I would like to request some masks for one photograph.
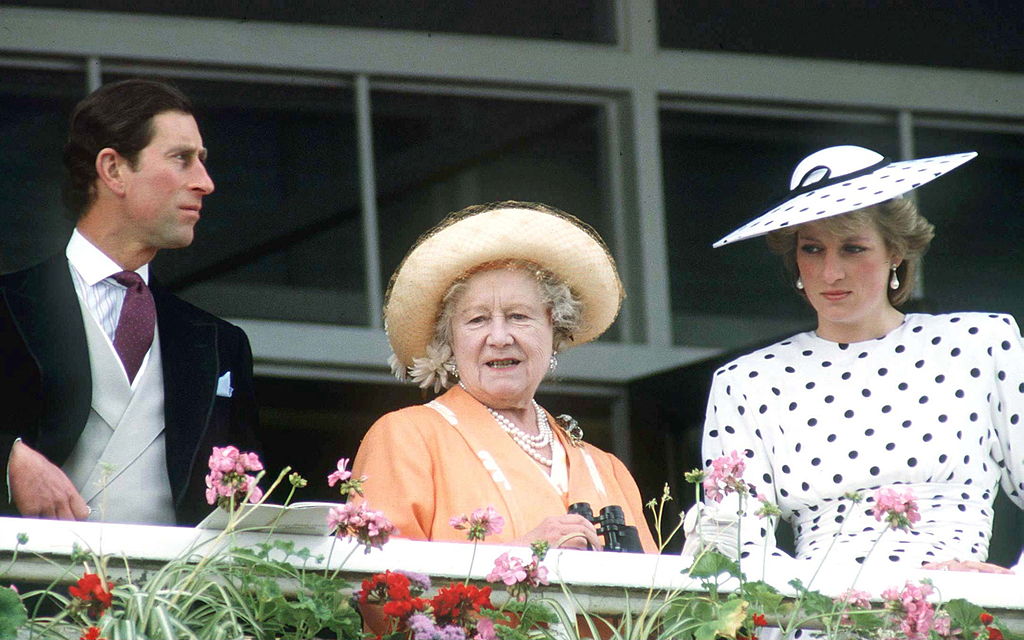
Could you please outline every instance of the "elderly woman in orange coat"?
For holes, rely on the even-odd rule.
[[[490,505],[504,518],[504,530],[487,541],[524,545],[540,540],[570,548],[601,548],[601,541],[591,521],[566,511],[570,503],[589,502],[595,512],[608,505],[621,505],[628,525],[636,526],[644,551],[658,550],[646,524],[637,485],[622,463],[612,455],[582,441],[582,430],[567,415],[555,419],[533,397],[544,376],[557,366],[556,352],[596,339],[615,319],[624,293],[612,258],[598,235],[578,219],[544,204],[504,202],[471,207],[452,214],[421,237],[391,278],[384,311],[387,334],[394,352],[391,365],[400,379],[410,378],[422,387],[450,388],[432,402],[390,413],[377,420],[363,440],[354,463],[354,474],[369,477],[364,487],[366,502],[388,515],[402,537],[421,540],[465,541],[465,534],[452,528],[450,518]]]

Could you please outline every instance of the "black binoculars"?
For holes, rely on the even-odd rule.
[[[597,526],[597,534],[604,538],[604,551],[642,553],[642,547],[636,527],[625,524],[624,512],[619,505],[610,505],[600,509],[600,515],[595,518],[590,504],[585,502],[571,504],[568,508],[568,513],[580,515]]]

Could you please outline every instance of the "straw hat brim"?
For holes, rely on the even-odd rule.
[[[442,298],[453,282],[480,265],[503,260],[526,260],[545,268],[565,282],[582,303],[581,329],[573,333],[571,345],[583,344],[596,338],[608,328],[617,316],[624,294],[614,261],[602,240],[589,226],[572,216],[512,206],[465,214],[453,214],[422,236],[407,255],[392,277],[386,296],[384,311],[385,328],[394,353],[402,364],[411,367],[414,358],[423,357],[434,333]]]
[[[715,248],[743,240],[763,235],[784,228],[818,220],[868,207],[902,195],[951,171],[977,156],[975,151],[906,161],[893,162],[871,173],[801,193],[777,205],[714,243]]]

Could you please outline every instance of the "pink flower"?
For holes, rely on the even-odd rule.
[[[471,541],[482,541],[489,535],[497,535],[503,530],[504,519],[493,507],[475,509],[469,516],[464,515],[452,516],[449,521],[451,526],[459,530],[468,530],[467,539]]]
[[[933,628],[939,636],[946,637],[953,635],[951,628],[952,621],[950,616],[947,612],[943,611],[934,615]]]
[[[476,629],[477,633],[473,640],[496,640],[497,636],[495,629],[495,622],[489,618],[483,617],[477,621]]]
[[[238,460],[236,464],[235,471],[239,473],[243,473],[253,471],[260,471],[264,469],[263,465],[256,453],[247,452],[243,452],[238,454]]]
[[[208,462],[210,471],[205,478],[206,486],[206,498],[210,505],[217,503],[226,507],[233,503],[240,504],[246,499],[254,503],[262,499],[263,493],[257,484],[258,478],[247,473],[263,471],[263,465],[255,453],[239,451],[236,447],[230,445],[225,447],[214,447]]]
[[[703,484],[706,498],[715,502],[720,502],[728,494],[733,492],[746,493],[748,489],[742,479],[742,475],[745,469],[745,462],[735,450],[712,461],[711,468],[704,479]]]
[[[397,534],[397,529],[381,512],[368,509],[365,503],[357,505],[347,503],[336,507],[332,507],[328,513],[327,522],[332,532],[340,539],[352,537],[360,544],[364,545],[366,554],[373,547],[381,548],[389,539],[391,535]]]
[[[853,589],[848,589],[833,600],[837,603],[846,603],[858,608],[871,608],[870,597],[870,593]]]
[[[337,467],[335,471],[328,475],[327,479],[329,487],[334,487],[337,483],[340,494],[347,497],[356,494],[363,496],[363,491],[362,486],[368,478],[364,475],[357,479],[352,477],[352,473],[347,468],[350,461],[348,458],[342,458],[337,461]]]
[[[234,471],[237,458],[240,451],[235,447],[230,445],[225,447],[213,447],[212,453],[209,459],[209,470],[216,471],[223,473]]]
[[[489,582],[501,582],[505,584],[508,591],[513,597],[524,600],[531,588],[549,584],[547,578],[548,572],[547,568],[540,564],[540,560],[536,555],[532,556],[531,562],[527,565],[518,557],[510,556],[507,551],[497,558],[494,566],[485,579]]]
[[[877,491],[874,497],[875,505],[872,510],[877,521],[881,521],[884,517],[891,528],[909,530],[913,524],[920,520],[921,516],[918,511],[915,496],[909,488],[901,494],[892,489],[882,488]]]
[[[852,618],[844,613],[852,609],[871,609],[870,597],[870,593],[856,590],[851,588],[834,598],[834,602],[838,605],[848,605],[846,606],[839,606],[836,610],[844,612],[840,620],[840,624],[852,624]]]
[[[526,570],[526,566],[520,558],[510,556],[507,551],[497,558],[494,566],[491,571],[486,577],[487,582],[502,582],[507,586],[511,586],[526,580],[528,575]]]
[[[893,587],[882,592],[881,596],[886,602],[886,606],[894,622],[898,622],[900,630],[908,640],[924,640],[929,637],[929,632],[936,628],[935,621],[935,612],[933,606],[925,599],[935,591],[928,583],[916,585],[908,581],[900,592]]]
[[[332,488],[336,483],[348,480],[352,474],[347,469],[349,462],[349,458],[342,458],[337,461],[337,470],[328,475],[328,485]]]

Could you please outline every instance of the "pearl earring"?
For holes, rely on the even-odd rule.
[[[802,277],[798,276],[796,280],[795,285],[796,289],[800,290],[804,290],[804,285],[802,281]]]
[[[892,263],[891,268],[891,276],[890,280],[889,285],[892,290],[898,289],[900,285],[900,282],[897,275],[897,265]]]
[[[558,364],[557,357],[557,351],[554,351],[550,357],[549,364],[549,370],[553,372],[557,368]]]

